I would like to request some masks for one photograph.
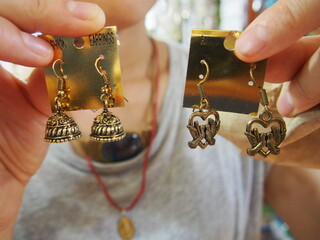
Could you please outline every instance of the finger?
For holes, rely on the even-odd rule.
[[[304,37],[290,47],[273,56],[269,58],[268,63],[265,79],[266,82],[276,83],[280,83],[288,81],[294,78],[294,77],[317,50],[320,45],[320,36],[316,36],[312,37]]]
[[[319,12],[320,6],[320,1],[314,0],[280,0],[255,19],[247,28],[236,42],[235,52],[240,59],[247,62],[253,62],[267,58],[277,53],[286,48],[296,41],[302,36],[318,27],[320,24],[320,16]]]
[[[22,81],[18,79],[6,70],[0,65],[0,97],[0,106],[2,115],[1,119],[6,118],[9,122],[12,119],[22,119],[26,117],[29,119],[37,119],[40,115],[42,119],[46,119],[50,112],[50,104],[48,98],[43,71],[44,70],[38,69],[34,70],[28,79],[28,83]]]
[[[320,48],[319,48],[297,75],[283,90],[280,95],[278,100],[277,105],[279,111],[282,115],[290,117],[294,116],[311,108],[317,105],[320,101],[320,70],[319,66],[320,60]]]
[[[104,26],[105,20],[105,15],[101,8],[96,4],[69,0],[57,0],[53,1],[47,0],[1,0],[0,7],[0,16],[7,19],[23,31],[30,33],[37,32],[41,32],[45,34],[65,36],[83,36],[98,31]]]
[[[38,168],[47,149],[47,144],[42,140],[44,135],[47,118],[46,110],[48,106],[40,107],[41,102],[45,102],[45,99],[40,95],[43,90],[43,83],[41,86],[41,78],[32,77],[34,83],[30,82],[30,86],[22,82],[6,71],[0,66],[0,107],[1,111],[0,128],[1,147],[4,158],[1,159],[10,171],[12,173],[16,176],[19,181],[26,183]],[[23,161],[18,161],[19,159],[23,159]],[[32,103],[36,101],[36,105]],[[40,84],[40,86],[34,86]]]
[[[51,112],[49,99],[43,69],[39,68],[37,68],[32,72],[27,80],[27,84],[25,85],[26,93],[28,100],[34,107],[37,111],[41,113],[47,117],[49,116]]]
[[[103,11],[95,4],[65,0],[51,1],[19,0],[15,1],[3,0],[0,3],[0,37],[1,41],[0,50],[0,60],[7,61],[22,65],[34,67],[45,66],[52,60],[53,54],[52,47],[44,41],[29,34],[30,32],[40,31],[46,34],[65,36],[84,36],[98,31],[104,26],[105,18]]]
[[[13,24],[7,20],[0,17],[0,27],[1,25],[0,33],[0,37],[2,41],[0,48],[0,60],[6,61],[22,65],[34,67],[37,66],[43,66],[47,64],[52,60],[53,54],[53,50],[51,46],[45,41],[30,34],[21,31]]]

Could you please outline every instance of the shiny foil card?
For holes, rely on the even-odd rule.
[[[54,58],[51,64],[45,68],[46,83],[52,110],[54,110],[54,99],[57,93],[58,84],[58,80],[53,71],[52,64],[56,59],[60,59],[64,62],[61,66],[66,77],[66,86],[70,89],[69,96],[69,107],[64,110],[69,111],[85,109],[96,109],[104,107],[100,98],[101,92],[104,82],[95,67],[95,62],[98,57],[102,55],[106,58],[101,63],[101,67],[107,73],[111,83],[112,92],[115,99],[114,107],[119,107],[124,106],[124,99],[122,86],[118,46],[117,31],[116,26],[111,27],[106,27],[96,34],[78,38],[43,35],[38,36],[48,42],[54,49]],[[55,66],[55,69],[58,75],[60,66]]]
[[[206,73],[206,69],[204,65],[200,63],[203,59],[209,64],[209,73],[208,80],[202,84],[203,89],[211,107],[217,110],[231,112],[248,114],[257,112],[259,104],[259,92],[257,86],[250,83],[250,63],[246,63],[237,58],[233,51],[234,46],[236,39],[240,34],[239,32],[229,31],[207,30],[193,30],[191,40],[188,64],[187,77],[184,96],[184,107],[191,107],[194,105],[199,105],[200,98],[200,94],[198,90],[197,85]],[[263,86],[263,84],[267,60],[264,60],[256,63],[256,68],[253,73],[256,82],[259,86]]]

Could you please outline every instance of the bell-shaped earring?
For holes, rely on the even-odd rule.
[[[113,95],[112,89],[110,85],[110,80],[107,75],[106,71],[103,70],[100,64],[101,60],[105,57],[102,55],[96,60],[95,65],[96,69],[104,81],[104,85],[101,89],[101,94],[100,98],[103,103],[104,109],[103,107],[103,112],[98,115],[94,120],[91,130],[90,138],[97,141],[112,142],[120,140],[124,138],[126,134],[123,129],[122,123],[118,117],[111,112],[108,111],[108,107],[113,107],[114,105],[115,99]]]
[[[54,114],[47,121],[45,135],[45,141],[53,143],[60,143],[70,141],[79,138],[81,135],[81,133],[78,126],[72,118],[64,113],[62,112],[68,107],[70,99],[69,95],[70,89],[67,87],[66,82],[67,76],[64,74],[62,66],[63,62],[61,59],[57,59],[52,65],[52,69],[55,75],[58,79],[58,87],[57,94],[54,100]],[[61,76],[56,73],[55,66],[59,62],[60,66],[60,70]]]

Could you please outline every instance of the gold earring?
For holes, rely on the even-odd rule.
[[[60,59],[58,59],[53,62],[52,69],[55,75],[58,79],[58,87],[57,94],[54,100],[54,114],[47,121],[45,135],[45,141],[53,143],[58,143],[70,141],[79,138],[81,135],[81,133],[78,126],[72,118],[64,113],[62,112],[68,108],[70,99],[69,93],[71,89],[67,87],[66,81],[67,77],[64,73],[62,66],[64,62]],[[59,61],[60,67],[59,66],[61,77],[56,73],[55,66]]]
[[[95,63],[95,67],[97,71],[104,81],[104,85],[101,89],[101,94],[100,98],[103,103],[104,109],[103,107],[103,112],[96,117],[92,126],[90,135],[91,139],[98,141],[112,142],[120,140],[124,138],[126,134],[123,129],[122,124],[120,120],[117,116],[112,113],[108,111],[108,107],[113,107],[114,105],[115,99],[113,95],[111,86],[110,85],[110,80],[107,75],[106,71],[103,70],[100,64],[101,60],[105,57],[101,55],[97,59]]]
[[[201,99],[200,101],[200,105],[196,105],[192,106],[193,110],[193,113],[190,115],[189,120],[187,127],[189,130],[193,140],[188,142],[189,148],[195,148],[199,146],[203,149],[210,145],[215,145],[215,140],[214,138],[218,131],[220,127],[220,121],[218,112],[214,109],[210,107],[209,102],[205,95],[202,85],[208,79],[209,73],[209,68],[208,64],[205,60],[201,60],[200,63],[206,66],[206,73],[204,77],[197,85],[200,95]],[[196,120],[197,118],[205,122],[205,125],[200,125],[198,120]],[[195,108],[200,110],[195,112],[194,113]]]
[[[245,135],[246,135],[252,147],[247,149],[247,154],[253,156],[258,153],[264,157],[267,157],[270,153],[276,155],[280,153],[279,145],[284,141],[286,134],[286,126],[285,121],[281,118],[273,117],[271,112],[268,107],[269,103],[267,96],[266,90],[259,86],[257,84],[254,78],[253,73],[256,67],[256,64],[251,64],[250,69],[250,76],[252,83],[258,87],[260,94],[260,103],[264,108],[263,112],[259,114],[259,118],[255,118],[251,120],[247,123]],[[270,128],[269,132],[264,132],[260,133],[258,128],[263,129]]]

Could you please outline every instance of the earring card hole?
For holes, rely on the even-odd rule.
[[[83,49],[85,43],[83,38],[79,37],[75,38],[74,37],[73,46],[77,49]]]
[[[226,50],[231,51],[233,51],[235,47],[235,44],[237,39],[240,35],[240,32],[231,31],[225,38],[223,42],[223,44]]]

